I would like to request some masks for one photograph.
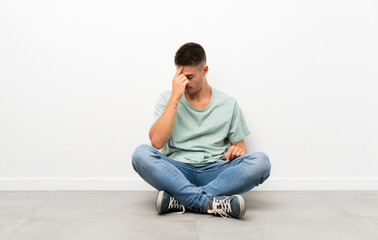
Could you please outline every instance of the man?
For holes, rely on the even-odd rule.
[[[250,133],[247,127],[241,110],[235,99],[211,87],[208,83],[206,77],[208,70],[206,63],[206,55],[202,46],[196,43],[186,43],[177,50],[175,57],[175,63],[177,71],[172,81],[172,91],[165,91],[160,97],[155,106],[155,121],[150,130],[149,134],[151,145],[142,145],[136,148],[132,156],[133,169],[148,183],[159,191],[156,202],[156,209],[159,213],[176,212],[180,211],[185,212],[185,208],[193,211],[228,217],[241,218],[245,213],[246,209],[243,197],[239,194],[243,193],[262,183],[269,177],[271,167],[269,159],[266,154],[259,152],[248,153],[243,140]]]

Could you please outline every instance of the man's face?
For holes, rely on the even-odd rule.
[[[186,86],[185,91],[185,92],[189,94],[193,94],[197,92],[202,88],[205,83],[206,78],[205,77],[207,73],[208,69],[208,65],[194,66],[188,65],[190,66],[184,66],[182,73],[186,76],[190,83]],[[178,68],[177,65],[176,68]]]

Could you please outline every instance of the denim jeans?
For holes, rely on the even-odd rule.
[[[149,145],[144,144],[137,147],[132,155],[132,164],[134,169],[145,181],[156,189],[165,191],[175,198],[182,204],[187,207],[198,209],[202,212],[206,212],[206,207],[210,199],[214,196],[226,196],[243,193],[248,191],[262,183],[269,177],[271,166],[268,156],[261,152],[254,152],[243,155],[230,161],[218,161],[202,167],[195,167],[191,165],[171,159],[162,154],[156,149]]]

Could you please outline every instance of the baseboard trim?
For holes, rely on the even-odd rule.
[[[155,189],[140,178],[0,178],[0,190],[75,190],[118,190],[141,191],[156,191]],[[317,179],[285,178],[270,178],[259,186],[256,187],[252,190],[261,191],[308,190],[378,190],[378,178],[362,179],[329,179],[321,178]]]

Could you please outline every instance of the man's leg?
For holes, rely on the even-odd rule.
[[[182,168],[185,166],[165,156],[152,146],[148,145],[141,145],[137,147],[132,156],[132,164],[134,169],[145,181],[158,190],[163,190],[167,192],[185,206],[198,209],[202,212],[206,212],[206,206],[212,196],[188,181],[188,179],[183,175],[183,171],[189,172]]]
[[[251,152],[253,153],[248,153],[235,159],[230,162],[217,162],[201,168],[197,170],[199,174],[198,186],[203,189],[203,191],[214,196],[221,196],[225,195],[227,196],[244,193],[261,184],[270,176],[271,165],[268,156],[261,152]]]

